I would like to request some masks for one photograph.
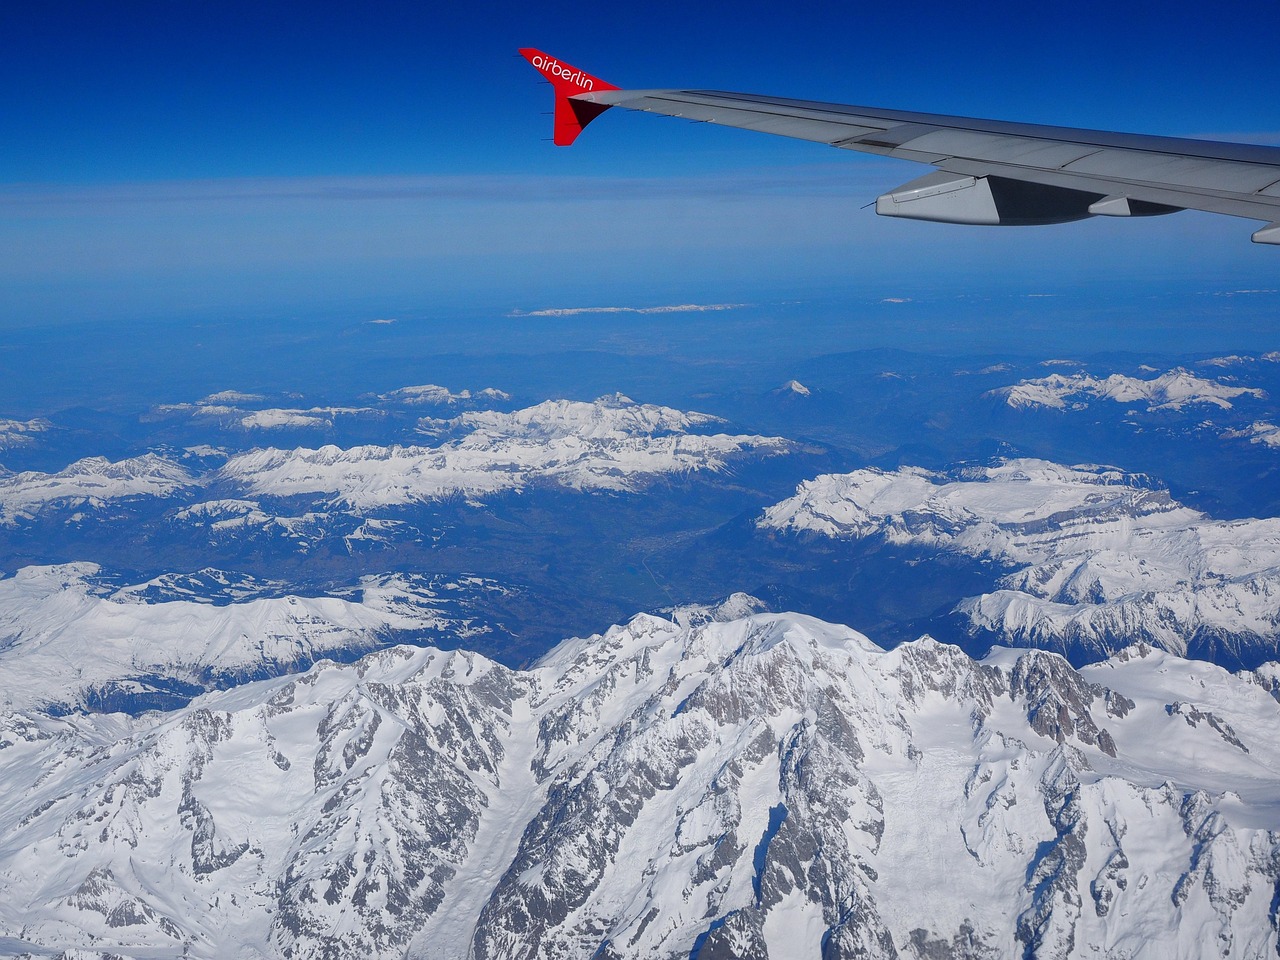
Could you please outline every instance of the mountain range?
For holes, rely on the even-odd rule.
[[[1275,658],[1280,640],[1280,519],[1214,520],[1178,502],[1154,479],[1106,467],[1061,465],[1039,460],[1011,459],[988,465],[964,465],[942,472],[905,468],[894,471],[867,469],[805,481],[793,496],[766,509],[757,522],[762,529],[848,541],[875,540],[971,557],[993,564],[993,591],[961,599],[956,608],[971,628],[1001,642],[1057,649],[1078,659],[1097,659],[1138,640],[1173,652],[1222,662],[1257,664]]]
[[[1280,756],[1275,668],[1235,673],[1139,645],[1080,672],[1054,653],[998,649],[980,662],[926,637],[886,652],[855,631],[795,614],[759,614],[757,602],[740,595],[719,606],[640,616],[599,636],[566,641],[528,670],[511,670],[470,652],[393,646],[348,665],[322,663],[299,675],[248,683],[163,715],[8,715],[0,740],[6,803],[0,815],[0,946],[11,955],[253,957],[818,957],[1161,957],[1259,957],[1277,949],[1275,891],[1280,888]]]
[[[174,370],[97,409],[15,405],[0,422],[0,643],[0,956],[330,958],[1102,957],[1267,957],[1280,949],[1280,716],[1280,521],[1274,520],[1280,354],[1064,359],[929,356],[874,350],[768,363],[734,355],[724,335],[651,351],[620,319],[612,329],[623,359],[548,352],[541,316],[525,316],[531,355],[485,364],[468,355],[336,367],[332,385],[266,383],[211,367],[196,387]]]

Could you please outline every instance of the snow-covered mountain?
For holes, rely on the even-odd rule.
[[[1205,404],[1229,410],[1233,400],[1242,397],[1264,399],[1267,393],[1260,389],[1200,377],[1180,366],[1151,379],[1142,379],[1117,373],[1101,378],[1082,372],[1067,375],[1055,374],[1042,378],[1026,379],[1016,384],[991,391],[991,395],[1003,397],[1008,405],[1015,408],[1044,407],[1059,409],[1082,409],[1093,399],[1105,399],[1125,404],[1142,403],[1152,410],[1180,410],[1189,405]]]
[[[797,380],[791,379],[769,392],[771,396],[787,400],[802,400],[813,396],[813,390]]]
[[[55,473],[28,471],[0,477],[0,525],[10,525],[20,519],[31,519],[48,506],[96,508],[109,501],[137,498],[161,498],[197,484],[195,476],[181,465],[158,455],[150,453],[112,463],[104,457],[84,458]]]
[[[370,576],[342,595],[297,596],[268,583],[211,570],[185,576],[167,575],[145,583],[120,586],[109,583],[95,563],[76,563],[24,568],[0,582],[0,710],[130,709],[181,704],[203,690],[304,668],[325,656],[347,659],[402,638],[455,638],[464,641],[487,629],[471,611],[472,601],[505,589],[494,582],[472,577],[452,581],[402,574]]]
[[[359,510],[462,495],[473,499],[543,483],[576,490],[629,491],[660,475],[723,470],[731,459],[745,455],[772,456],[789,453],[795,445],[779,437],[694,433],[689,431],[722,422],[713,417],[635,402],[619,395],[593,402],[551,401],[511,413],[477,410],[447,421],[427,421],[422,429],[462,435],[437,446],[374,446],[254,450],[232,457],[219,472],[219,479],[240,487],[252,496],[321,496]]]
[[[427,420],[422,422],[424,428],[442,431],[463,430],[474,434],[481,443],[497,439],[558,440],[574,437],[582,439],[619,441],[633,438],[682,435],[701,428],[712,427],[725,423],[720,417],[651,404],[639,404],[620,393],[589,403],[565,400],[549,400],[527,408],[510,412],[488,410],[467,412],[449,420]]]
[[[149,421],[168,421],[186,419],[236,431],[332,429],[337,423],[383,418],[405,406],[432,406],[451,407],[510,401],[510,394],[492,387],[472,391],[466,388],[456,392],[442,386],[428,384],[395,389],[383,394],[362,396],[373,405],[350,406],[318,405],[307,407],[273,405],[272,398],[262,394],[230,390],[219,391],[193,402],[164,403],[153,406],[143,418]],[[15,423],[0,420],[0,445],[4,436],[4,423]],[[302,399],[296,394],[288,394],[284,399],[295,400]]]
[[[512,399],[508,393],[493,387],[487,387],[473,392],[467,388],[456,392],[445,387],[433,384],[401,387],[379,396],[381,400],[411,405],[454,405],[472,400],[483,401],[506,401]]]
[[[321,536],[333,506],[357,512],[462,496],[476,502],[491,494],[522,491],[537,485],[582,491],[635,491],[657,478],[700,472],[721,473],[736,459],[781,456],[798,448],[784,438],[712,432],[725,421],[713,416],[633,401],[619,394],[592,402],[548,401],[513,412],[474,409],[452,418],[410,421],[415,444],[363,444],[350,447],[255,448],[231,454],[209,445],[187,447],[189,465],[154,452],[114,462],[102,457],[83,458],[56,472],[0,473],[0,527],[31,520],[56,507],[59,518],[77,521],[108,503],[142,499],[159,500],[189,493],[169,518],[177,524],[208,528],[213,539],[243,534],[298,541]],[[251,430],[332,426],[335,416],[382,415],[377,409],[327,407],[246,409],[203,402],[172,407]],[[263,505],[258,498],[310,496],[321,508],[291,515]],[[223,495],[201,503],[190,503],[199,487],[214,487]],[[450,396],[490,400],[506,398],[497,390]],[[412,403],[437,387],[405,388]],[[240,399],[247,395],[224,392],[208,399]]]
[[[842,475],[824,475],[800,485],[795,495],[767,509],[758,522],[763,528],[852,540],[874,538],[995,561],[1005,572],[993,592],[963,600],[958,608],[975,627],[995,632],[1008,642],[1066,650],[1085,659],[1097,659],[1135,640],[1145,640],[1178,654],[1206,649],[1248,662],[1274,658],[1280,641],[1280,519],[1216,521],[1177,502],[1148,478],[1105,467],[1072,467],[1026,459],[941,473],[909,468],[888,472],[869,468]]]
[[[264,399],[253,395],[240,395],[228,390],[209,399],[221,398],[223,402],[202,401],[197,403],[164,404],[154,408],[150,415],[151,419],[165,419],[177,416],[197,418],[216,422],[220,426],[244,430],[303,429],[332,427],[339,418],[372,417],[383,416],[385,412],[376,408],[324,406],[305,408],[262,407],[252,410],[225,402],[229,399],[259,400]]]
[[[200,502],[177,510],[167,519],[171,525],[179,529],[185,528],[203,531],[212,544],[249,538],[285,542],[306,547],[330,534],[334,526],[335,516],[325,512],[306,512],[296,516],[284,516],[265,510],[258,501],[237,499],[220,499]]]
[[[377,415],[378,411],[362,408],[332,407],[315,407],[302,409],[280,408],[267,408],[247,414],[239,419],[240,425],[247,430],[264,430],[290,428],[332,427],[336,418],[347,416]]]
[[[0,949],[17,956],[79,949],[125,956],[398,958],[983,957],[1257,958],[1277,950],[1274,896],[1280,879],[1280,707],[1268,691],[1274,675],[1236,674],[1139,646],[1082,672],[1046,651],[999,651],[981,663],[927,638],[885,652],[856,632],[797,615],[740,614],[752,605],[740,598],[714,618],[685,611],[670,620],[645,615],[592,639],[567,641],[530,671],[511,671],[474,654],[401,647],[204,697],[181,711],[138,718],[11,715],[0,724]]]
[[[51,422],[44,418],[37,418],[23,421],[9,418],[0,418],[0,450],[29,445],[33,443],[37,435],[47,432],[52,426]]]
[[[1241,430],[1231,430],[1224,432],[1223,437],[1228,438],[1247,438],[1251,443],[1264,445],[1270,447],[1280,448],[1280,425],[1265,421],[1255,421],[1246,428]]]

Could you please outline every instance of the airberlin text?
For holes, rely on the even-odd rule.
[[[560,64],[557,60],[538,55],[532,59],[532,63],[535,68],[563,81],[577,86],[588,91],[593,90],[594,80],[579,70],[575,70]]]

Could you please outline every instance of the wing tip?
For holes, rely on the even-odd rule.
[[[536,48],[526,47],[518,51],[553,87],[555,99],[553,126],[553,142],[559,146],[569,146],[591,121],[608,109],[609,105],[570,99],[580,94],[619,89],[619,88]]]

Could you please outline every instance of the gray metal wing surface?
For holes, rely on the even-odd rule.
[[[947,222],[986,224],[1030,224],[1062,222],[1092,216],[1146,216],[1191,209],[1264,221],[1269,224],[1253,234],[1254,242],[1280,244],[1280,147],[1118,133],[902,111],[706,90],[598,90],[572,94],[568,99],[596,112],[615,107],[764,132],[933,165],[937,170],[877,199],[878,214]]]

